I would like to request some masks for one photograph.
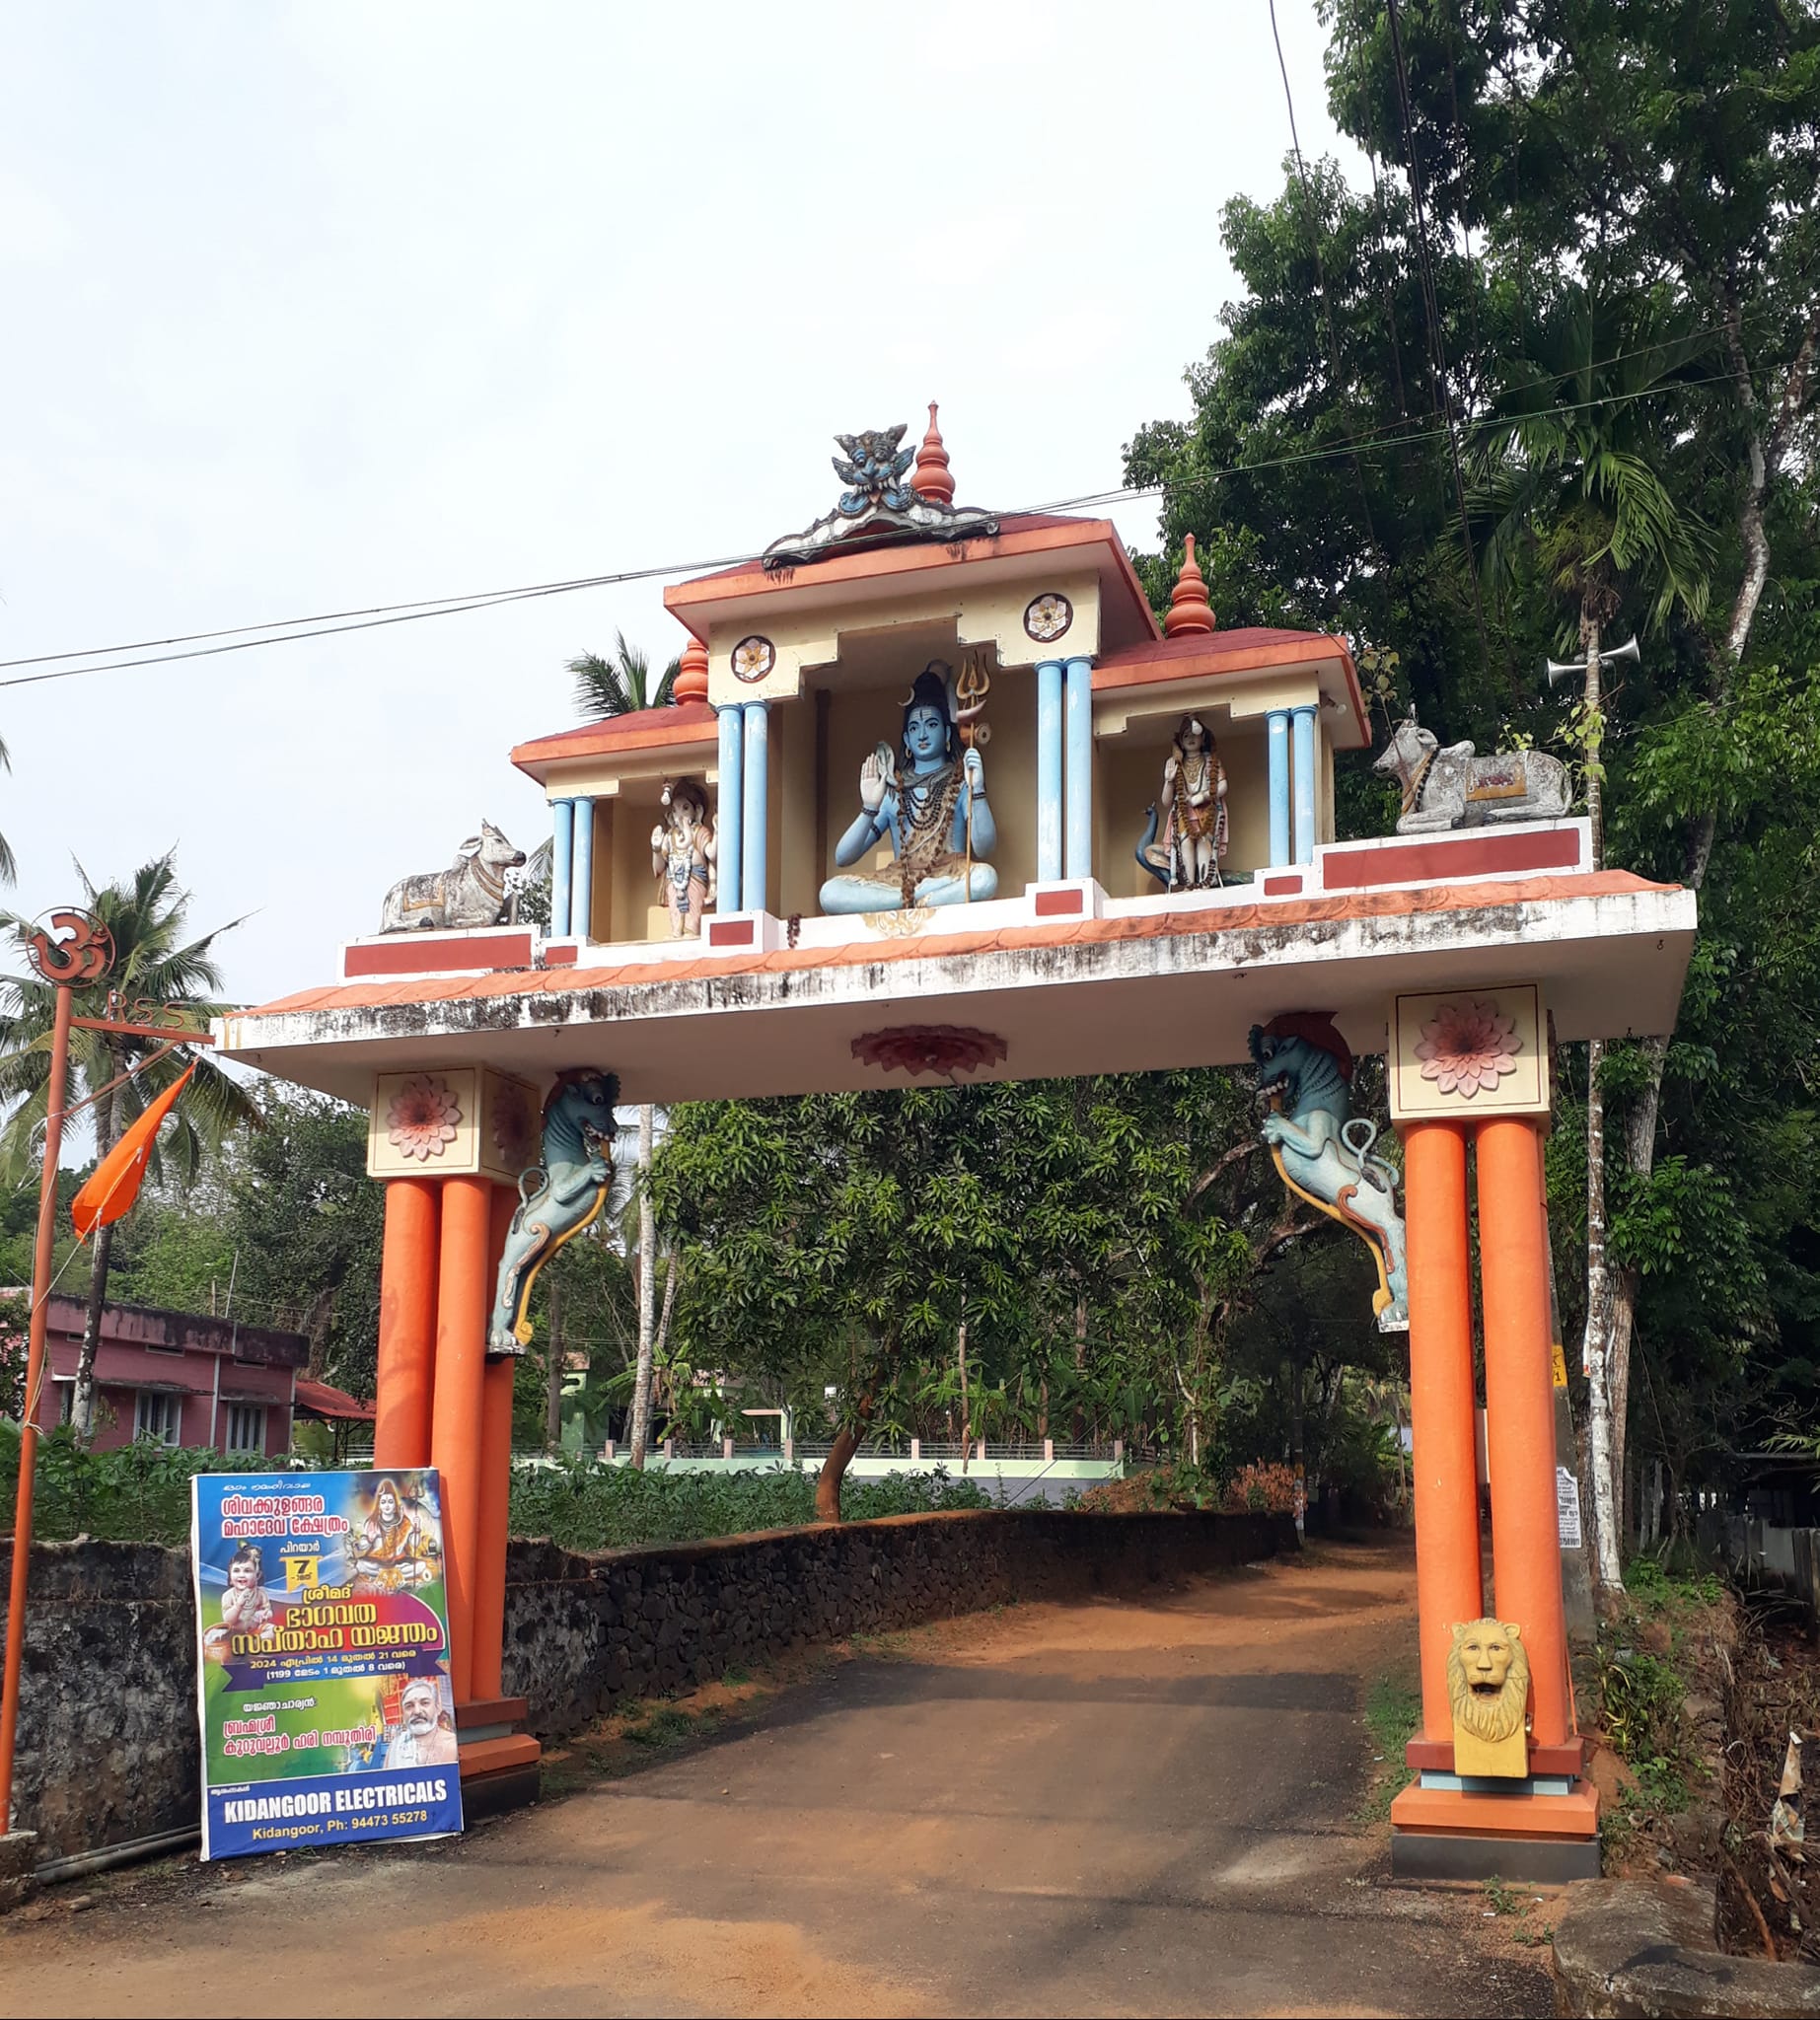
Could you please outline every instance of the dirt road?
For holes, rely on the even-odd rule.
[[[1138,1600],[1022,1608],[921,1630],[787,1689],[707,1743],[435,1848],[265,1860],[98,1884],[90,1912],[0,1923],[0,2010],[10,2014],[1398,2014],[1549,2013],[1541,1965],[1482,1942],[1480,1902],[1386,1888],[1382,1838],[1354,1822],[1370,1750],[1358,1713],[1368,1678],[1406,1654],[1413,1634],[1413,1560],[1400,1546],[1331,1547],[1299,1562],[1205,1578]]]

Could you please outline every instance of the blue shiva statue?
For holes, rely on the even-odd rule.
[[[835,846],[835,861],[846,872],[825,882],[819,898],[824,913],[850,914],[989,900],[996,893],[996,871],[984,860],[996,844],[995,825],[986,797],[982,755],[977,748],[963,748],[956,700],[945,665],[937,660],[919,674],[904,706],[901,760],[882,743],[861,766],[859,815]],[[887,836],[897,859],[892,873],[882,875],[852,868]]]
[[[1380,1331],[1406,1331],[1409,1323],[1405,1223],[1398,1204],[1396,1168],[1372,1153],[1378,1125],[1350,1115],[1351,1052],[1326,1013],[1291,1013],[1251,1029],[1248,1043],[1258,1069],[1258,1092],[1277,1094],[1281,1105],[1260,1127],[1285,1186],[1365,1240],[1373,1254],[1380,1280],[1372,1300]]]
[[[519,1179],[520,1204],[510,1224],[499,1267],[495,1302],[489,1326],[487,1351],[492,1355],[520,1354],[534,1335],[527,1309],[536,1275],[554,1253],[599,1217],[606,1205],[613,1182],[612,1150],[619,1086],[617,1075],[590,1069],[571,1069],[559,1074],[543,1110],[543,1162],[526,1170]]]

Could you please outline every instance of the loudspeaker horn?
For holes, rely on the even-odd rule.
[[[1622,662],[1640,663],[1640,651],[1638,639],[1634,636],[1626,644],[1600,654],[1602,666]],[[1561,676],[1568,674],[1583,674],[1586,669],[1586,662],[1562,663],[1551,660],[1545,662],[1549,683],[1552,687]]]

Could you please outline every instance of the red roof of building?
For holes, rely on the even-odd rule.
[[[553,763],[639,749],[715,744],[717,736],[717,712],[705,701],[692,701],[629,712],[534,740],[512,749],[511,761],[542,784]]]
[[[759,557],[670,585],[663,593],[667,609],[699,637],[706,620],[695,607],[720,605],[746,598],[885,576],[910,577],[975,559],[1095,546],[1102,549],[1102,582],[1114,593],[1103,601],[1103,611],[1117,630],[1160,637],[1160,630],[1117,529],[1112,521],[1047,513],[1001,514],[996,535],[976,534],[953,541],[930,538],[872,542],[860,538],[848,548],[837,542],[813,560],[767,571]]]
[[[329,1385],[300,1378],[295,1383],[294,1401],[297,1410],[308,1415],[348,1420],[371,1421],[376,1419],[376,1406],[359,1400]]]

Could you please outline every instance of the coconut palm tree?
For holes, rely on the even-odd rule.
[[[106,1016],[109,990],[128,1002],[143,998],[197,1023],[232,1007],[220,1001],[221,977],[211,950],[224,927],[188,938],[188,893],[180,888],[169,852],[140,868],[130,881],[97,887],[78,863],[87,906],[109,927],[115,959],[108,978],[76,993],[76,1016]],[[0,1184],[17,1183],[33,1163],[47,1108],[49,1052],[55,990],[34,976],[0,978],[0,1104],[10,1105],[0,1131]],[[105,1156],[121,1133],[185,1067],[175,1053],[135,1071],[164,1041],[77,1030],[71,1032],[71,1061],[80,1099],[91,1100],[97,1156]],[[154,1156],[155,1175],[170,1157],[184,1176],[194,1175],[203,1151],[241,1125],[258,1126],[260,1113],[244,1088],[203,1052]],[[113,1229],[108,1225],[95,1234],[88,1307],[72,1405],[71,1424],[85,1442],[94,1426],[94,1364],[107,1289]],[[0,928],[25,937],[32,923],[11,912],[0,914]]]
[[[593,653],[584,653],[567,662],[567,669],[575,678],[575,706],[593,720],[668,705],[672,700],[674,684],[680,670],[680,659],[672,659],[652,689],[649,656],[641,649],[630,646],[621,630],[616,633],[616,650],[612,660]]]
[[[1708,606],[1712,550],[1710,532],[1678,495],[1673,467],[1674,392],[1708,377],[1701,361],[1711,339],[1659,295],[1606,304],[1575,288],[1560,299],[1543,318],[1527,355],[1508,370],[1483,430],[1476,462],[1475,508],[1490,529],[1483,547],[1485,574],[1493,590],[1507,586],[1529,565],[1540,566],[1572,613],[1564,629],[1586,661],[1585,689],[1577,720],[1595,870],[1604,865],[1604,702],[1600,658],[1603,630],[1630,593],[1648,597],[1648,627],[1659,628],[1676,610],[1698,622]],[[1622,1590],[1617,1481],[1623,1479],[1624,1413],[1628,1397],[1628,1337],[1608,1367],[1612,1314],[1607,1260],[1603,1043],[1589,1046],[1587,1113],[1587,1308],[1584,1356],[1591,1375],[1590,1435],[1598,1576],[1611,1590]]]
[[[16,861],[12,851],[4,836],[0,834],[0,883],[10,884],[15,881],[17,870]],[[0,770],[11,771],[10,755],[4,741],[0,741]]]

